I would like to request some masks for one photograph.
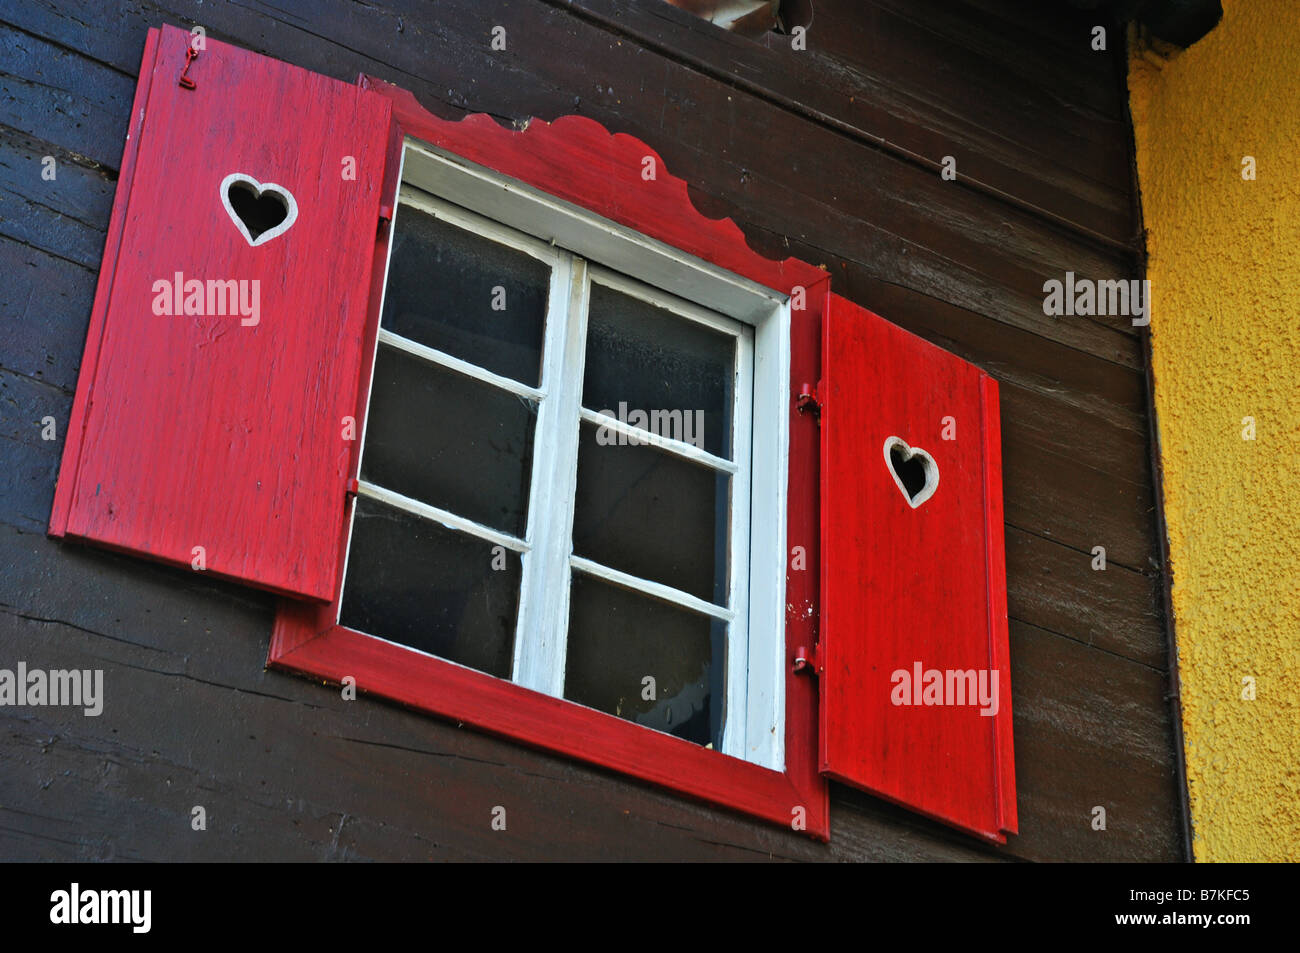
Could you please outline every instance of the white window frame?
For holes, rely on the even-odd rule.
[[[522,539],[361,480],[358,493],[519,553],[522,572],[511,681],[554,697],[563,697],[570,572],[580,572],[728,621],[722,752],[779,771],[784,771],[785,680],[784,649],[790,354],[790,303],[784,295],[423,142],[407,138],[403,152],[400,194],[390,227],[395,233],[403,204],[409,204],[450,223],[533,256],[551,267],[540,384],[530,387],[380,328],[375,346],[388,345],[448,369],[538,402],[527,525]],[[732,475],[728,607],[599,565],[571,553],[580,420],[633,435],[668,452]],[[588,305],[593,281],[737,338],[732,459],[726,461],[689,444],[645,433],[581,405]],[[364,460],[365,433],[359,450]]]

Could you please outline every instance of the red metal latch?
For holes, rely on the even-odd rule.
[[[188,90],[192,90],[196,89],[196,82],[188,76],[189,71],[192,63],[199,56],[199,52],[192,44],[187,48],[185,65],[178,82],[181,87]]]
[[[803,645],[796,648],[793,664],[793,672],[818,675],[822,672],[823,668],[818,646],[816,644],[810,649]]]
[[[817,393],[817,389],[808,383],[803,383],[796,398],[796,408],[799,413],[811,413],[815,416],[820,416],[822,405]]]

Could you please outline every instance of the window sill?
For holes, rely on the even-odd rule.
[[[271,668],[310,676],[338,684],[350,676],[360,690],[494,734],[672,789],[676,792],[801,831],[821,841],[829,840],[828,786],[817,770],[814,710],[801,699],[789,705],[786,722],[786,772],[778,772],[563,699],[557,698],[331,623],[335,609],[282,600],[266,664]]]

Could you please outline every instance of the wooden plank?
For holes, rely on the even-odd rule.
[[[260,29],[287,40],[279,54],[340,77],[361,68],[406,84],[435,112],[443,112],[466,74],[478,77],[472,107],[497,115],[549,118],[578,111],[593,115],[612,130],[629,132],[656,146],[669,168],[727,205],[743,228],[754,224],[833,247],[854,235],[854,255],[889,269],[887,277],[933,292],[935,296],[1114,360],[1112,337],[1131,338],[1134,331],[1126,318],[1051,319],[1042,314],[1042,282],[1070,270],[1082,277],[1122,277],[1131,269],[1122,256],[1103,253],[1013,209],[990,209],[985,200],[864,145],[849,143],[837,131],[801,121],[774,105],[749,100],[723,83],[658,59],[560,11],[536,7],[520,8],[517,30],[537,38],[549,50],[546,58],[491,57],[484,41],[497,17],[479,8],[426,27],[427,10],[400,7],[392,11],[325,10],[316,29],[357,36],[360,50],[325,51],[314,33],[307,42],[296,25],[259,17]],[[401,14],[412,38],[396,48],[373,39],[376,27],[367,21]],[[251,29],[246,11],[228,20],[225,10],[203,10],[209,28]],[[566,90],[590,88],[593,62],[606,77],[595,100],[577,99]],[[802,143],[794,164],[768,148],[773,138]],[[167,9],[182,15],[201,13],[181,0],[172,0]],[[1016,291],[1010,300],[995,289],[1006,286]],[[366,54],[392,60],[387,66],[366,58]]]
[[[737,81],[747,81],[786,104],[804,107],[869,138],[881,138],[935,162],[955,149],[962,155],[962,169],[1001,190],[1121,240],[1130,239],[1127,167],[1107,186],[1095,181],[1099,149],[1116,149],[1113,129],[1108,123],[1090,142],[1063,142],[1058,152],[1030,162],[1019,133],[1025,129],[1023,67],[1016,72],[1018,58],[1049,68],[1058,60],[1036,51],[1042,43],[1026,42],[1013,49],[1007,40],[968,63],[966,82],[1007,74],[1003,87],[986,96],[972,97],[967,86],[946,90],[956,101],[949,105],[935,99],[935,73],[915,66],[936,55],[951,38],[924,31],[902,43],[897,30],[911,25],[886,3],[870,12],[874,22],[887,18],[891,22],[863,31],[859,25],[864,12],[858,4],[819,3],[810,49],[795,55],[786,39],[774,36],[757,41],[723,33],[672,7],[586,0],[581,12],[608,30],[634,38],[657,52]],[[125,73],[138,62],[139,36],[157,20],[135,9],[108,10],[88,0],[75,0],[54,10],[48,0],[27,5],[19,20],[25,28],[80,50],[87,50]],[[1081,69],[1052,71],[1059,88],[1050,112],[1036,114],[1076,136],[1081,118],[1100,106],[1084,98],[1096,94],[1097,57],[1075,62]],[[369,13],[341,10],[350,36],[391,34],[400,22],[402,36],[421,27],[410,9],[384,9]],[[985,37],[969,13],[930,3],[924,13],[927,27],[945,15],[966,27],[957,36]],[[226,27],[238,36],[238,27],[199,5],[171,5],[172,12],[186,20],[198,19],[210,30]],[[270,35],[281,49],[288,27],[272,20]],[[1060,83],[1078,100],[1061,109]],[[458,61],[455,68],[482,71],[485,63]],[[972,105],[994,113],[976,118],[967,115]],[[475,56],[481,44],[460,45],[466,56]],[[452,102],[464,101],[453,88],[441,91]],[[1106,105],[1119,105],[1113,89]],[[1063,137],[1046,137],[1049,146]]]
[[[381,859],[436,857],[677,858],[784,856],[811,859],[823,856],[957,859],[978,852],[959,835],[840,788],[835,797],[833,853],[794,833],[698,807],[678,798],[382,703],[344,702],[336,690],[263,671],[259,665],[272,606],[262,595],[113,554],[61,547],[39,535],[0,531],[0,654],[41,667],[104,667],[107,700],[103,717],[91,720],[59,709],[4,710],[1,717],[10,769],[0,773],[0,800],[10,812],[77,818],[66,856],[93,857],[108,837],[123,858],[323,858],[322,826],[308,820],[347,814],[359,823],[347,857]],[[1097,662],[1097,650],[1013,623],[1013,663],[1022,832],[1006,849],[1017,856],[1088,859],[1122,856],[1172,859],[1160,837],[1160,726],[1144,702],[1161,691],[1155,672],[1122,660]],[[537,800],[509,839],[489,830],[485,814],[505,793]],[[188,827],[189,807],[207,802],[214,829],[231,836],[198,841]],[[1089,830],[1090,810],[1102,798],[1113,820],[1109,840]],[[12,857],[13,835],[0,832],[0,853]],[[107,766],[114,783],[90,794]],[[35,825],[44,836],[60,836],[57,824]],[[540,836],[541,829],[563,829],[566,837]],[[1053,836],[1069,842],[1069,854],[1059,851]],[[311,779],[332,777],[328,790]]]
[[[442,821],[428,805],[410,806],[412,777],[475,795],[483,782],[449,776],[444,766],[455,758],[511,766],[511,774],[539,774],[564,788],[562,796],[539,784],[544,803],[537,816],[591,809],[592,826],[615,822],[639,788],[381,704],[344,703],[333,690],[264,673],[255,664],[270,608],[257,595],[197,582],[176,589],[170,577],[184,575],[110,554],[83,551],[71,562],[47,539],[0,530],[0,557],[6,570],[0,592],[0,632],[33,609],[10,603],[16,594],[33,593],[43,619],[75,615],[69,622],[24,620],[2,651],[46,667],[107,666],[108,706],[101,722],[70,716],[52,731],[23,727],[17,736],[63,737],[62,747],[90,749],[75,773],[83,777],[101,762],[104,737],[133,754],[112,762],[153,778],[152,797],[160,796],[161,778],[187,763],[195,786],[235,790],[237,802],[269,785],[268,800],[300,806],[249,818],[249,805],[226,805],[243,827],[258,819],[276,836],[320,790],[302,780],[325,772],[341,781],[335,800],[319,807],[391,825],[400,811],[411,837],[388,857],[414,858]],[[1037,851],[1060,857],[1046,840],[1053,824],[1082,826],[1080,833],[1064,832],[1076,857],[1096,860],[1120,852],[1153,858],[1147,833],[1136,844],[1090,836],[1091,779],[1101,779],[1100,792],[1112,817],[1159,819],[1159,792],[1152,789],[1149,761],[1159,755],[1142,702],[1159,691],[1159,679],[1124,661],[1098,662],[1094,649],[1013,623],[1013,682],[1016,692],[1018,748],[1051,765],[1020,763],[1022,837],[1011,842],[1013,852],[1037,825]],[[927,823],[918,819],[897,828],[880,823],[881,808],[840,791],[834,828],[862,829],[839,816],[863,809],[876,833],[891,832],[874,850],[894,853],[911,838],[922,852],[934,850]],[[732,818],[699,810],[695,828],[681,817],[697,809],[663,795],[657,817],[711,840],[727,844]],[[118,843],[156,859],[169,847],[148,824],[132,825],[143,805],[126,803],[105,814],[126,826]],[[737,846],[759,850],[769,829],[783,852],[808,857],[802,839],[754,824]],[[645,856],[627,829],[604,847],[625,856]],[[569,857],[592,856],[597,840],[583,824]],[[458,832],[448,849],[477,838],[484,855],[504,849],[468,830]],[[40,807],[10,788],[0,800],[9,807]],[[584,785],[597,784],[592,804],[574,808]],[[235,725],[250,725],[261,745],[245,744]],[[21,784],[7,771],[7,783],[35,798],[39,785]],[[159,704],[175,729],[160,734],[156,729]],[[255,857],[256,844],[240,838],[238,855]],[[527,839],[509,842],[511,852],[539,849]],[[242,768],[232,777],[229,751],[239,751]],[[1126,794],[1126,772],[1133,772],[1140,789]],[[61,791],[59,803],[82,804],[73,792]],[[405,751],[422,749],[430,753],[404,763]],[[24,579],[12,579],[7,570],[22,564]],[[204,634],[219,631],[229,637],[224,643]],[[358,737],[359,743],[337,744],[339,737]],[[720,836],[708,836],[713,824],[721,824]],[[343,762],[358,762],[339,776]],[[171,843],[184,850],[180,832]],[[1031,777],[1040,788],[1025,790]],[[185,726],[206,725],[198,734]]]
[[[1140,571],[1157,565],[1155,543],[1150,527],[1154,516],[1151,487],[1109,478],[1104,472],[1080,467],[1068,458],[1020,440],[1011,429],[1004,436],[1003,452],[1005,515],[1007,524],[1053,539],[1086,554],[1096,545],[1104,545],[1112,562]]]
[[[9,338],[3,352],[3,364],[14,371],[42,381],[71,396],[77,379],[78,361],[61,343],[84,337],[93,299],[96,276],[94,271],[7,237],[0,236],[0,271],[6,278],[0,285],[0,314],[5,316]]]
[[[1150,488],[1150,472],[1146,456],[1147,441],[1145,432],[1115,425],[1090,411],[1007,381],[1002,391],[1004,439],[1030,447],[1036,447],[1070,461],[1072,468],[1086,468],[1105,475],[1108,479],[1127,482],[1139,487]],[[1150,530],[1143,523],[1142,535],[1150,535]]]
[[[53,153],[57,159],[61,154],[50,145],[17,132],[0,138],[0,234],[97,272],[103,251],[105,231],[114,193],[114,181],[102,173],[73,162],[59,162],[55,181],[45,181],[41,176],[44,156]]]
[[[0,466],[0,522],[30,533],[43,533],[47,524],[72,395],[32,377],[25,376],[0,367],[0,437],[5,448],[4,466]],[[48,441],[42,438],[45,417],[54,417],[56,440]]]
[[[1012,618],[1097,647],[1164,672],[1167,666],[1163,609],[1160,605],[1160,577],[1154,570],[1142,573],[1108,561],[1106,570],[1094,570],[1092,551],[1082,552],[1017,527],[1007,527],[1006,538],[1009,613]]]
[[[961,62],[939,73],[925,65],[946,42],[884,5],[836,2],[818,3],[805,50],[794,50],[789,37],[772,35],[751,39],[715,29],[704,21],[672,6],[613,0],[582,0],[563,4],[613,32],[785,108],[918,163],[937,173],[944,155],[958,156],[961,182],[980,185],[1123,244],[1132,240],[1127,157],[1117,133],[1123,110],[1113,90],[1108,98],[1111,115],[1099,115],[1072,101],[1073,110],[1060,108],[1059,89],[1050,119],[1063,133],[1035,140],[1056,152],[1035,155],[1022,135],[1028,115],[1026,98],[1046,101],[1049,94],[1007,75],[1007,62],[966,55],[966,49],[943,49],[944,62]],[[1087,98],[1096,92],[1094,77],[1108,65],[1093,60],[1070,91]],[[1094,134],[1088,142],[1068,141],[1086,123]],[[1111,180],[1096,180],[1102,158]],[[978,33],[973,16],[965,13],[967,31]]]
[[[1174,861],[1181,859],[1176,774],[1164,673],[1015,621],[1011,626],[1012,685],[1015,698],[1015,734],[1021,833],[1007,845],[1006,851],[1029,860]],[[1106,808],[1106,830],[1092,828],[1094,806]]]
[[[837,784],[832,787],[831,805],[834,833],[829,849],[831,857],[840,862],[900,863],[933,862],[989,863],[1016,859],[1009,848],[998,849],[946,826],[919,816],[915,813],[849,787]]]
[[[37,761],[0,774],[0,803],[11,809],[71,811],[83,821],[79,836],[93,843],[108,825],[120,825],[115,843],[141,857],[310,857],[310,831],[289,827],[307,814],[347,813],[373,832],[377,845],[358,833],[353,855],[372,859],[527,857],[542,859],[714,858],[820,857],[825,850],[801,834],[713,810],[651,788],[374,700],[344,701],[337,690],[261,668],[272,605],[263,595],[117,555],[60,546],[39,536],[0,529],[0,656],[25,658],[32,667],[104,667],[107,702],[99,720],[54,710],[0,712],[5,738],[60,738],[59,748],[85,753],[67,768],[78,778],[93,777],[106,759],[113,764],[114,792],[133,792],[101,815],[75,790],[42,791],[38,782],[50,771]],[[208,803],[214,829],[230,833],[234,841],[194,844],[187,817],[192,803]],[[508,804],[510,837],[489,829],[490,808]],[[153,826],[155,810],[167,812],[169,825]]]
[[[1013,326],[987,320],[982,315],[946,303],[908,287],[879,280],[858,262],[843,262],[832,278],[840,293],[871,308],[906,329],[981,366],[1000,381],[1050,397],[1097,416],[1124,429],[1146,434],[1146,400],[1142,372],[1093,356]]]
[[[60,144],[64,150],[77,155],[83,164],[93,163],[108,169],[118,168],[135,86],[129,75],[93,62],[79,53],[0,23],[0,61],[5,65],[0,85],[0,124],[22,133]],[[135,51],[129,72],[138,70],[144,30],[132,37]],[[14,12],[7,11],[2,17],[9,20]]]
[[[954,2],[947,0],[865,0],[871,14],[855,18],[853,0],[834,0],[828,9],[818,6],[822,39],[852,63],[881,57],[906,86],[927,87],[920,62],[900,63],[897,55],[919,47],[943,66],[942,75],[931,79],[931,94],[968,113],[972,121],[983,122],[1007,141],[1020,143],[1053,164],[1064,164],[1108,185],[1123,197],[1128,191],[1127,155],[1121,131],[1127,94],[1114,69],[1127,57],[1123,31],[1110,28],[1109,14],[1071,10],[1067,3],[1040,4],[1032,8],[1013,0]],[[1108,25],[1107,51],[1091,50],[1093,24]],[[970,78],[963,88],[951,84],[958,76]],[[892,52],[885,40],[896,38]]]
[[[992,61],[1028,80],[1044,76],[1050,77],[1050,85],[1071,83],[1071,74],[1080,74],[1073,86],[1085,86],[1096,66],[1096,58],[1091,47],[1090,26],[1105,21],[1103,10],[1087,9],[1088,1],[1036,6],[1031,10],[1018,0],[963,0],[952,5],[939,0],[924,0],[925,21],[936,33],[977,50],[987,51]],[[1076,94],[1100,111],[1106,112],[1107,94],[1113,98],[1115,91],[1079,89]],[[904,13],[910,8],[907,0],[872,0]],[[1007,63],[1012,56],[1017,62]]]
[[[824,246],[747,223],[743,225],[751,245],[761,248],[773,245],[807,260],[826,264],[839,291],[856,300],[873,300],[854,288],[897,289],[883,300],[904,300],[909,296],[925,300],[924,309],[937,312],[924,318],[927,323],[937,321],[950,328],[967,323],[966,338],[986,334],[995,340],[1013,338],[1022,342],[1023,369],[1046,376],[1062,375],[1057,384],[1068,382],[1086,391],[1088,380],[1096,387],[1105,376],[1092,357],[1118,365],[1117,371],[1130,374],[1144,368],[1140,340],[1081,318],[1044,318],[1041,295],[1035,300],[967,273],[926,260],[913,248],[876,238],[869,222],[855,225],[855,248],[847,249],[838,241]],[[1041,367],[1027,361],[1033,354],[1044,354]],[[1048,347],[1026,340],[1027,334],[1041,338]],[[715,210],[718,215],[728,211],[724,204]],[[918,323],[923,319],[914,315],[910,320]],[[1080,362],[1072,372],[1071,361]],[[995,325],[1007,325],[1006,332]],[[904,312],[902,324],[909,320]]]
[[[0,722],[8,742],[6,768],[0,777],[0,854],[16,860],[7,831],[16,815],[74,816],[75,824],[40,823],[27,857],[98,857],[107,840],[122,859],[482,859],[509,854],[519,859],[719,859],[816,858],[824,849],[786,829],[731,817],[392,707],[342,701],[337,691],[260,670],[247,643],[235,656],[245,663],[244,677],[229,683],[211,666],[190,677],[184,655],[163,656],[0,608],[0,654],[25,658],[30,668],[101,668],[104,672],[105,711],[94,720],[61,708],[3,710]],[[324,819],[353,819],[346,845],[329,836]],[[210,828],[194,833],[189,823],[192,806],[204,805]],[[506,807],[507,830],[492,830],[492,809]],[[71,842],[56,854],[48,849],[52,837]],[[358,704],[369,708],[365,722],[358,721]]]

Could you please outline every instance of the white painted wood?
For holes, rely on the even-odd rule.
[[[436,195],[453,197],[456,204],[570,250],[592,263],[596,263],[745,322],[756,325],[784,302],[784,296],[773,290],[526,185],[423,142],[407,138],[408,165],[406,181]]]
[[[788,302],[773,312],[755,328],[752,455],[751,528],[749,571],[749,662],[745,759],[776,770],[785,770],[786,591],[790,543],[811,547],[814,540],[787,540],[790,402],[791,398],[791,314]],[[812,613],[812,605],[791,607],[791,612]]]
[[[528,542],[465,518],[446,510],[365,481],[359,481],[358,495],[370,498],[440,524],[448,528],[472,535],[491,543],[516,552],[527,552],[530,547]]]
[[[545,385],[541,388],[534,388],[509,378],[494,373],[476,365],[404,337],[381,327],[378,336],[379,342],[432,363],[517,395],[539,401],[546,396]]]
[[[721,748],[725,753],[742,758],[747,757],[748,707],[750,664],[749,618],[751,610],[749,592],[751,521],[751,454],[753,395],[753,329],[745,328],[737,341],[736,362],[733,390],[732,446],[736,469],[730,482],[730,500],[728,554],[728,603],[736,613],[727,630],[727,669],[725,683],[725,717]]]
[[[560,252],[554,244],[513,228],[504,226],[499,222],[444,199],[435,194],[424,191],[404,183],[399,192],[400,201],[457,227],[537,258],[549,264],[554,264],[559,256],[570,257],[567,252]]]
[[[583,407],[580,412],[582,421],[599,426],[603,426],[636,442],[637,444],[653,446],[670,452],[683,458],[726,473],[736,473],[739,469],[737,463],[717,456],[688,443],[671,438],[663,437],[648,430],[633,426],[614,417]]]
[[[699,613],[730,622],[736,617],[731,609],[714,604],[678,589],[623,572],[585,558],[574,555],[568,559],[572,568],[592,576]]]
[[[747,325],[718,312],[701,307],[680,297],[596,265],[591,265],[590,270],[593,281],[706,326],[715,331],[738,337]]]
[[[519,617],[515,641],[514,682],[557,697],[563,696],[570,580],[567,558],[570,554],[577,474],[578,421],[584,365],[588,284],[584,261],[567,257],[554,268],[545,334],[542,385],[551,396],[542,403],[536,426],[527,536],[533,550],[525,557]]]

